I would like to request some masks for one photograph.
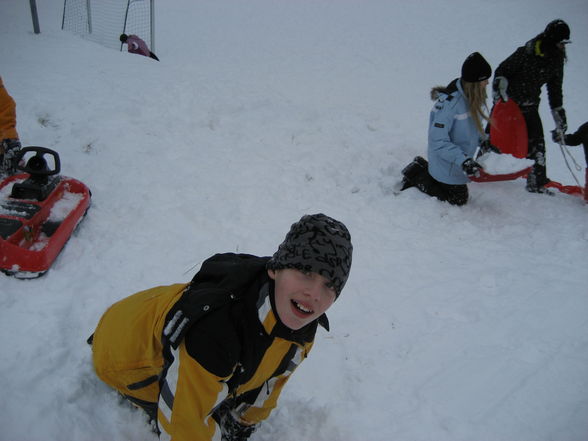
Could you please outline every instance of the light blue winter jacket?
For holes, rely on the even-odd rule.
[[[472,158],[481,140],[480,134],[477,130],[469,112],[468,106],[459,78],[450,84],[445,91],[440,90],[438,98],[430,114],[428,140],[428,150],[429,174],[439,182],[455,185],[466,184],[469,180],[461,166],[466,159]]]

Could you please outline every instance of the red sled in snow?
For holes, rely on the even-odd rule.
[[[517,104],[511,99],[506,102],[499,100],[493,108],[491,116],[493,123],[490,127],[490,142],[499,149],[501,153],[509,154],[517,158],[526,158],[528,149],[528,139],[526,125],[524,118]],[[521,177],[526,178],[532,167],[527,167],[523,169],[515,172],[502,174],[491,174],[487,173],[482,170],[479,177],[470,178],[474,181],[483,182],[513,180]]]
[[[526,158],[528,151],[528,137],[525,119],[516,103],[511,99],[505,102],[500,99],[494,106],[491,117],[493,122],[490,128],[490,142],[499,149],[501,153],[509,154],[517,158]],[[512,180],[519,178],[526,178],[531,171],[531,167],[528,167],[511,173],[499,174],[490,174],[482,170],[479,177],[471,177],[471,180],[477,182],[486,182]],[[588,202],[588,195],[581,186],[572,186],[564,185],[558,182],[550,181],[544,187],[554,188],[564,193],[584,197]]]
[[[24,172],[4,179],[0,184],[0,271],[17,278],[26,279],[39,277],[48,270],[63,248],[78,224],[83,218],[90,205],[91,193],[86,185],[75,179],[58,175],[61,167],[58,152],[42,147],[32,146],[22,148],[17,159],[20,164],[17,168]],[[48,164],[45,155],[52,156],[52,168]]]
[[[490,128],[490,137],[491,143],[497,147],[502,153],[506,153],[518,158],[526,158],[528,153],[528,137],[525,119],[516,103],[512,99],[505,102],[499,100],[493,108],[491,116],[493,123]]]

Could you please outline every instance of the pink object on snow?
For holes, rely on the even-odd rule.
[[[143,55],[149,57],[151,53],[147,45],[144,40],[139,37],[135,35],[128,35],[126,42],[125,42],[128,46],[128,52]]]

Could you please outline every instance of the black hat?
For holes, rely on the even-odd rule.
[[[305,215],[297,222],[292,225],[284,240],[267,264],[268,269],[275,270],[287,268],[313,272],[323,276],[330,281],[338,297],[346,283],[350,270],[353,250],[349,231],[343,223],[323,214],[315,214],[313,215]]]
[[[479,82],[490,78],[492,71],[491,67],[479,52],[474,52],[467,57],[462,66],[461,73],[461,79],[468,82]]]
[[[126,42],[128,38],[127,34],[123,34],[125,33],[121,34],[119,38],[122,43]]]
[[[543,33],[545,41],[553,43],[558,43],[566,41],[570,39],[570,28],[562,19],[557,19],[550,22],[546,27]]]

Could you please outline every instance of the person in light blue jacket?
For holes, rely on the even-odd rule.
[[[483,120],[488,121],[486,102],[486,87],[492,72],[490,65],[477,51],[466,58],[462,66],[460,78],[454,80],[446,87],[437,86],[432,89],[431,96],[436,101],[429,118],[428,148],[428,161],[418,155],[402,172],[403,176],[401,191],[411,187],[415,187],[427,194],[455,205],[464,205],[468,199],[468,189],[466,184],[470,181],[469,176],[478,175],[482,167],[475,160],[475,153],[479,146],[484,150],[491,148],[483,127]]]

